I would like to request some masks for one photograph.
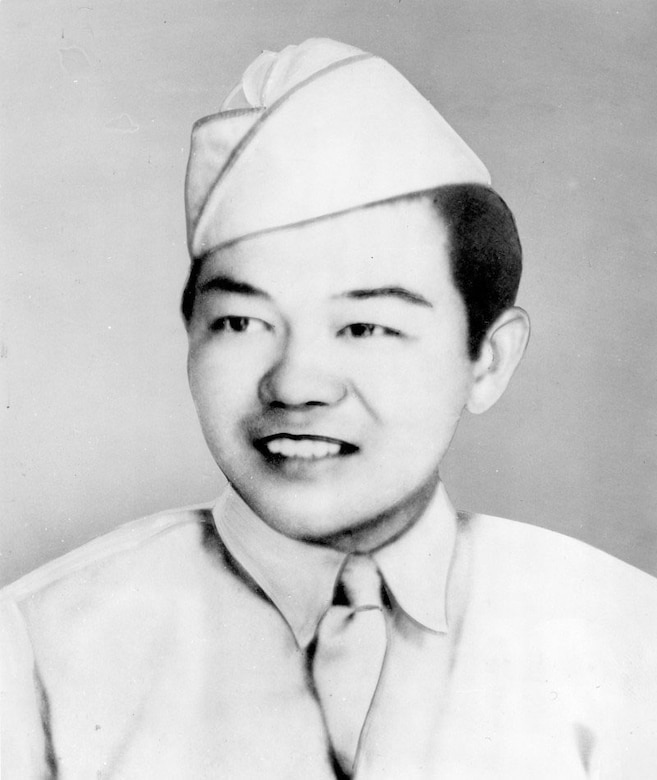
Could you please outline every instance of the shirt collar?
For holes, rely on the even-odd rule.
[[[332,602],[334,587],[347,554],[332,548],[290,538],[274,530],[257,516],[229,485],[218,500],[213,510],[213,518],[219,534],[230,553],[263,590],[288,622],[300,647],[305,648],[315,635],[318,623]],[[418,521],[401,536],[372,554],[395,603],[414,621],[427,629],[437,632],[447,632],[445,603],[448,577],[456,536],[456,514],[441,483],[428,507]]]

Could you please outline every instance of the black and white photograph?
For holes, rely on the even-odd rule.
[[[657,304],[657,12],[650,0],[359,0],[154,0],[149,3],[4,0],[0,7],[0,777],[4,780],[261,780],[564,780],[645,780],[657,776]]]

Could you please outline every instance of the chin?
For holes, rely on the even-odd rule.
[[[335,501],[326,501],[320,496],[306,500],[298,495],[289,499],[276,500],[272,495],[252,496],[247,493],[242,496],[259,517],[271,527],[289,537],[321,543],[336,535],[348,532],[351,527],[360,524],[359,512],[353,507],[335,505]]]
[[[236,486],[239,493],[256,514],[273,529],[289,537],[311,542],[329,545],[344,549],[356,546],[360,549],[378,546],[397,534],[416,519],[426,506],[432,496],[438,481],[437,474],[430,480],[425,480],[419,488],[399,491],[396,495],[382,496],[379,490],[378,501],[372,502],[372,496],[376,491],[373,486],[369,495],[354,495],[346,500],[335,488],[318,491],[316,487],[305,490],[300,486],[280,494],[277,490],[265,491],[242,491]]]

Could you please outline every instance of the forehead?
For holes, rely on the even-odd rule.
[[[423,293],[437,295],[447,287],[452,287],[448,256],[448,236],[443,222],[427,199],[407,199],[361,209],[245,239],[209,256],[198,280],[201,285],[215,273],[230,273],[245,281],[275,293],[303,289],[310,295],[332,295],[344,289],[395,284],[419,288]]]

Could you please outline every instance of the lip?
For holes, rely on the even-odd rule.
[[[266,436],[257,438],[253,440],[254,447],[266,458],[273,462],[279,462],[285,459],[283,455],[272,453],[268,449],[267,444],[272,441],[278,439],[286,439],[296,441],[312,441],[323,442],[339,446],[339,452],[335,455],[330,457],[338,457],[351,455],[357,452],[359,448],[352,443],[338,438],[316,434],[304,434],[284,432],[278,432]]]

